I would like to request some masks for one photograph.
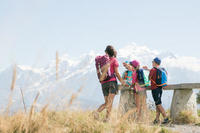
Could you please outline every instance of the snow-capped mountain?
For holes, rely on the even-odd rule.
[[[18,109],[23,107],[20,90],[20,87],[24,93],[25,102],[28,107],[31,105],[34,99],[38,92],[40,93],[38,104],[38,106],[48,103],[57,108],[61,108],[68,104],[70,98],[73,93],[77,93],[79,95],[75,101],[75,105],[84,108],[92,108],[96,107],[103,102],[103,98],[100,85],[97,79],[95,67],[94,62],[95,57],[104,53],[96,53],[95,51],[91,51],[79,57],[80,58],[73,59],[68,55],[64,55],[59,57],[59,61],[58,80],[56,80],[56,61],[54,60],[50,62],[48,66],[40,69],[33,68],[29,66],[17,65],[17,76],[16,85],[13,94],[13,109]],[[168,70],[169,76],[169,83],[177,83],[196,82],[200,82],[200,59],[193,57],[181,57],[174,54],[170,52],[159,52],[155,50],[149,49],[148,47],[132,44],[118,50],[118,55],[117,57],[120,64],[119,68],[121,73],[125,70],[122,65],[122,62],[135,59],[140,61],[141,66],[146,65],[151,66],[152,59],[157,56],[162,59],[162,66]],[[3,109],[7,105],[10,92],[10,86],[11,84],[13,67],[10,67],[0,72],[0,88],[1,90],[0,105]],[[163,97],[163,102],[165,107],[168,108],[170,107],[170,102],[172,102],[167,99],[172,99],[172,91],[165,91]],[[148,91],[148,98],[152,100],[150,93]],[[119,98],[119,94],[115,101],[117,104]],[[82,89],[79,94],[77,92],[81,87]]]

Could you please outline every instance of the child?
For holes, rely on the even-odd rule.
[[[133,73],[132,68],[129,63],[130,62],[126,61],[123,63],[123,65],[127,70],[124,72],[122,77],[125,82],[126,80],[126,85],[124,86],[128,87],[131,87],[132,85],[132,79]]]
[[[130,62],[131,66],[132,66],[133,76],[132,82],[134,91],[136,105],[137,109],[138,117],[137,119],[140,121],[141,120],[141,116],[142,112],[146,111],[146,88],[144,87],[145,85],[144,78],[144,74],[142,69],[140,69],[140,65],[138,61],[134,60],[135,61]],[[142,75],[142,79],[141,80],[140,75]]]
[[[132,71],[132,67],[129,63],[129,61],[125,61],[124,63],[123,61],[123,65],[125,69],[125,70],[122,75],[122,79],[125,81],[125,85],[121,87],[123,88],[122,89],[120,99],[119,109],[120,113],[118,113],[122,116],[126,114],[126,113],[130,111],[132,112],[136,109],[135,108],[133,109],[136,105],[135,103],[135,99],[133,94],[133,90],[131,89],[132,87],[132,77],[133,73]],[[132,115],[128,118],[133,118]],[[123,91],[123,89],[125,90],[129,90],[127,91]]]
[[[164,118],[164,122],[163,120],[162,124],[166,124],[170,122],[162,105],[161,96],[162,98],[162,86],[158,86],[156,82],[157,76],[157,70],[159,67],[161,63],[161,60],[157,57],[152,61],[152,66],[154,67],[150,70],[147,66],[142,67],[146,70],[150,71],[149,77],[149,78],[151,82],[151,86],[152,94],[156,107],[156,118],[153,123],[155,124],[159,124],[160,122],[160,112]]]

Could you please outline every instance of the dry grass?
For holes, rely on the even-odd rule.
[[[25,104],[23,92],[21,89],[22,98],[24,106],[25,113],[23,112],[18,112],[12,115],[9,115],[9,109],[11,105],[12,101],[12,94],[15,87],[16,77],[16,65],[13,70],[13,77],[11,87],[11,93],[7,110],[8,115],[0,114],[0,133],[131,133],[171,133],[173,132],[157,126],[153,126],[148,123],[139,124],[132,121],[128,118],[131,112],[129,112],[122,117],[119,117],[116,110],[113,110],[110,121],[106,123],[102,122],[105,117],[105,112],[100,113],[100,119],[96,120],[93,115],[92,111],[70,110],[68,107],[66,111],[54,111],[48,110],[48,104],[43,107],[41,111],[35,112],[36,103],[39,97],[39,93],[37,94],[31,107],[28,114],[25,112],[29,110],[27,110]],[[71,106],[78,95],[82,90],[82,86],[78,91],[72,95],[68,102],[67,107]],[[56,52],[56,80],[58,80],[59,74],[58,76],[59,59],[58,52]]]
[[[200,120],[200,110],[198,110],[198,115]],[[200,126],[200,121],[199,119],[199,123],[195,124],[198,126]]]
[[[34,113],[35,106],[39,96],[39,93],[38,93],[35,98],[33,103],[30,109],[29,117],[29,121],[31,121],[33,113]]]
[[[72,105],[74,101],[78,96],[82,90],[83,88],[83,86],[81,86],[77,92],[72,94],[69,100],[69,101],[66,106],[68,108]]]
[[[7,116],[10,112],[10,108],[12,104],[13,91],[14,91],[16,80],[17,72],[16,68],[17,70],[17,66],[15,64],[13,68],[13,73],[11,85],[11,89],[10,87],[11,92],[10,92],[8,104],[6,110],[6,114]]]
[[[149,123],[138,124],[131,120],[127,117],[133,112],[129,112],[122,117],[119,117],[116,110],[112,111],[110,122],[106,123],[103,122],[105,116],[105,112],[101,113],[99,121],[94,118],[92,111],[81,111],[83,110],[78,111],[70,110],[68,107],[66,111],[52,111],[48,110],[48,104],[43,107],[40,112],[35,112],[36,103],[39,97],[39,92],[35,98],[33,103],[28,113],[18,112],[12,115],[8,115],[0,114],[0,133],[124,133],[128,132],[135,133],[172,133],[172,132],[163,128],[150,125]],[[82,91],[83,87],[81,87],[78,91],[72,95],[68,102],[67,107],[72,106],[73,102],[78,96],[78,94]],[[15,86],[16,74],[16,69],[14,69],[11,93],[11,95]],[[21,90],[22,99],[24,103],[24,108],[26,112],[25,102],[23,96],[23,91]],[[12,94],[11,97],[12,99]]]
[[[22,89],[20,87],[21,97],[22,95],[22,100],[24,108],[25,114],[27,111],[25,103],[24,96]]]
[[[16,81],[17,72],[16,67],[18,66],[14,65],[13,71],[13,75],[12,79],[11,88],[10,88],[12,92],[14,90]]]
[[[0,116],[0,132],[3,133],[123,133],[127,132],[136,133],[173,133],[170,131],[160,127],[156,127],[146,124],[137,124],[127,120],[123,120],[123,121],[119,118],[116,117],[116,113],[113,112],[109,123],[105,123],[100,119],[101,120],[96,120],[94,119],[91,111],[76,111],[68,110],[64,112],[60,111],[53,111],[47,110],[48,105],[46,105],[40,112],[34,113],[33,112],[32,116],[30,120],[30,114],[27,114],[20,112],[12,116]],[[101,115],[102,119],[103,118],[105,114],[104,111]]]
[[[193,112],[187,111],[183,111],[179,113],[179,117],[175,119],[175,123],[178,124],[194,124],[199,122],[199,118],[195,117],[192,113]]]

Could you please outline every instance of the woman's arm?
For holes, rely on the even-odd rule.
[[[116,67],[114,68],[115,72],[115,73],[118,79],[121,83],[122,85],[126,85],[125,81],[121,78],[120,73],[119,75],[118,67]]]

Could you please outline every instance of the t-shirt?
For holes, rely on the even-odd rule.
[[[124,80],[125,80],[127,85],[131,86],[132,84],[133,75],[133,71],[130,71],[128,70],[124,72],[122,77],[123,79]]]
[[[145,87],[141,87],[138,82],[137,71],[135,70],[133,70],[133,78],[132,76],[133,80],[132,78],[132,83],[135,84],[133,90],[134,88],[135,92],[147,90],[146,89]]]
[[[151,89],[153,90],[157,88],[158,88],[156,82],[156,75],[157,71],[156,68],[152,68],[150,71],[149,78],[151,82]]]
[[[137,74],[136,70],[133,70],[132,83],[133,84],[135,84],[137,81],[138,83]]]
[[[115,74],[115,68],[118,68],[119,66],[119,64],[116,58],[112,57],[110,57],[110,67],[111,75],[114,74]],[[117,80],[116,77],[114,77],[106,81],[102,81],[101,84],[102,84],[112,81],[116,81]]]

